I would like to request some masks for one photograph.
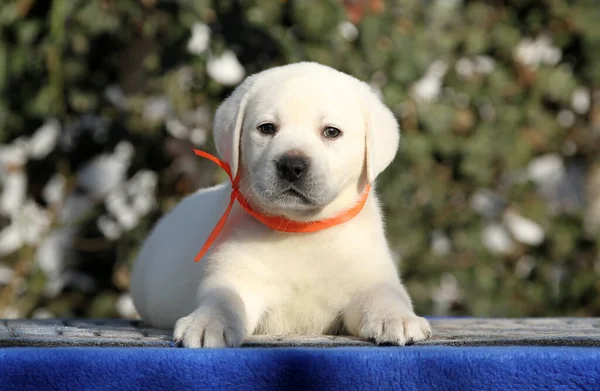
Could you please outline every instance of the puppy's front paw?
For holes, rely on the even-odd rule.
[[[390,315],[379,317],[370,317],[363,320],[359,334],[360,337],[372,340],[379,344],[390,344],[402,346],[408,343],[423,340],[430,338],[432,334],[430,326],[427,319],[414,315]]]
[[[175,342],[185,347],[194,348],[210,348],[237,347],[241,345],[245,338],[245,333],[243,325],[237,316],[230,314],[225,314],[213,308],[203,308],[201,307],[191,314],[178,320],[174,329],[174,338]]]

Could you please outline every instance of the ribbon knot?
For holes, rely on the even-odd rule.
[[[371,187],[367,185],[361,198],[355,206],[340,214],[328,219],[318,221],[306,222],[299,222],[276,216],[267,216],[254,211],[239,190],[239,173],[234,178],[229,164],[203,151],[192,149],[195,154],[210,160],[216,164],[224,170],[230,178],[232,191],[230,197],[230,201],[224,213],[198,253],[195,257],[196,263],[203,257],[213,244],[225,225],[234,203],[237,200],[244,210],[257,220],[271,229],[284,232],[307,233],[315,232],[341,224],[353,218],[361,211],[365,204]]]

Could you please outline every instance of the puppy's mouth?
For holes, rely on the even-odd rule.
[[[284,190],[281,194],[283,201],[295,201],[294,203],[300,202],[305,205],[316,205],[316,202],[310,197],[301,191],[292,186],[291,186],[286,190]]]
[[[321,209],[328,203],[329,199],[319,192],[319,187],[315,184],[311,186],[304,186],[301,184],[287,183],[283,183],[276,181],[262,181],[259,180],[251,182],[251,190],[247,193],[252,194],[259,206],[264,213],[277,215],[282,214],[288,217],[292,214],[294,215],[303,216],[317,212]]]

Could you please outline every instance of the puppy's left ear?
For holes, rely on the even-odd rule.
[[[237,174],[239,159],[239,148],[242,129],[246,106],[250,91],[255,81],[256,76],[248,76],[241,84],[236,87],[231,95],[225,100],[221,104],[216,111],[213,123],[213,136],[217,151],[221,158],[230,165],[233,177],[235,178]]]
[[[373,91],[367,84],[362,84],[363,91],[366,121],[366,153],[367,179],[369,184],[372,184],[378,175],[393,161],[398,149],[400,137],[400,132],[398,122],[392,112]]]

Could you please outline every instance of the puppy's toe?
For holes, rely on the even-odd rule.
[[[229,327],[221,321],[216,321],[208,324],[204,331],[203,347],[208,348],[231,347],[236,347],[241,345],[244,339],[244,334],[234,327]]]
[[[363,323],[359,335],[360,337],[372,340],[379,344],[389,344],[403,346],[407,343],[428,339],[431,335],[431,331],[430,326],[426,319],[412,315],[390,315],[383,317],[378,317],[366,319]]]
[[[174,327],[174,329],[173,338],[176,343],[181,343],[184,337],[187,330],[188,329],[192,322],[192,317],[191,315],[178,319]]]
[[[184,347],[193,348],[212,348],[233,347],[240,346],[245,338],[243,329],[238,325],[229,325],[221,318],[202,313],[200,309],[181,319],[176,323],[173,336],[176,343]]]
[[[204,329],[206,325],[204,321],[193,314],[192,314],[178,320],[174,329],[174,339],[176,343],[184,347],[197,348],[202,347],[204,336]]]
[[[404,319],[404,332],[407,342],[414,342],[429,339],[432,334],[431,329],[429,323],[425,318],[421,317],[414,316]]]

